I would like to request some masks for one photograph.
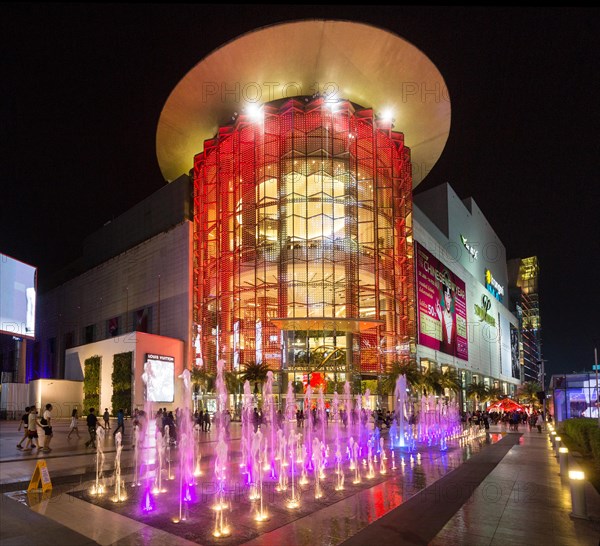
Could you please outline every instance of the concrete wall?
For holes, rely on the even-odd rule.
[[[46,404],[49,403],[53,405],[52,415],[54,419],[63,418],[70,418],[72,410],[76,407],[79,411],[80,415],[83,407],[83,381],[76,381],[52,379],[33,380],[29,384],[29,399],[30,405],[35,404],[41,418]]]
[[[193,224],[187,221],[166,232],[162,233],[107,261],[40,297],[39,314],[40,368],[44,369],[45,360],[51,359],[50,346],[54,343],[55,361],[53,376],[63,378],[66,367],[65,354],[67,338],[72,335],[72,347],[86,344],[86,327],[91,326],[94,330],[93,342],[104,340],[114,343],[108,328],[108,321],[116,317],[119,322],[119,335],[136,330],[134,311],[149,308],[149,333],[185,340],[187,347],[191,346],[192,314],[192,264]]]
[[[133,371],[132,386],[133,398],[131,410],[136,407],[142,409],[145,405],[143,376],[146,354],[150,353],[175,357],[175,399],[173,403],[161,403],[160,406],[172,409],[183,405],[183,389],[182,380],[178,378],[185,366],[185,357],[184,342],[177,339],[139,332],[134,332],[125,335],[77,347],[66,351],[66,374],[68,378],[84,380],[84,360],[96,355],[101,357],[100,413],[107,407],[113,414],[120,408],[112,408],[111,400],[113,393],[112,382],[113,360],[116,353],[132,352]]]

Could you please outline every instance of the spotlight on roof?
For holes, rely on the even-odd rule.
[[[260,104],[255,103],[247,103],[245,107],[245,112],[252,121],[258,121],[262,119],[263,111]]]
[[[337,108],[339,103],[338,99],[330,95],[330,96],[325,98],[324,103],[326,107],[332,111],[335,111]]]
[[[389,123],[393,123],[394,119],[393,116],[393,112],[390,108],[386,108],[381,112],[380,119],[384,122]]]

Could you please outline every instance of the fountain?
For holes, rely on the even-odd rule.
[[[288,444],[290,448],[290,460],[291,474],[290,479],[291,489],[291,493],[287,500],[287,507],[294,510],[300,506],[299,497],[297,494],[297,489],[295,481],[295,471],[298,460],[297,450],[301,440],[301,434],[297,433],[292,429],[289,434]],[[302,466],[304,468],[303,463]]]
[[[171,448],[171,440],[175,433],[172,428],[159,426],[154,436],[154,421],[147,422],[145,416],[150,414],[150,404],[140,419],[139,427],[134,428],[133,486],[141,485],[131,503],[141,504],[144,516],[158,521],[165,517],[172,523],[198,524],[198,517],[215,542],[234,533],[232,518],[249,517],[258,529],[282,510],[299,510],[303,492],[305,509],[331,503],[329,494],[335,492],[336,498],[343,498],[367,486],[398,475],[421,464],[421,454],[431,457],[433,450],[423,450],[427,444],[451,451],[458,443],[458,406],[433,397],[424,397],[420,404],[418,434],[413,434],[407,419],[406,377],[400,376],[396,382],[394,416],[389,443],[384,430],[372,426],[369,391],[364,396],[351,394],[349,382],[345,382],[343,395],[336,393],[327,399],[332,404],[328,420],[326,411],[326,397],[322,392],[315,393],[308,387],[303,401],[308,421],[303,430],[296,420],[296,400],[293,383],[289,382],[282,415],[277,415],[273,389],[273,373],[269,374],[263,392],[264,423],[254,431],[253,420],[255,400],[248,381],[244,385],[240,444],[228,441],[226,431],[226,415],[228,396],[224,380],[224,361],[217,362],[215,427],[216,437],[211,447],[212,453],[200,452],[201,433],[191,420],[191,390],[186,384],[189,372],[182,374],[184,397],[181,410],[177,412],[177,445]],[[205,521],[201,504],[193,509],[200,484],[193,479],[210,466],[214,473],[210,495],[210,522]],[[124,502],[126,495],[121,473],[121,436],[115,438],[117,449],[114,471],[114,496],[104,502]],[[104,456],[102,449],[102,430],[98,434],[96,483],[93,490],[99,504],[103,501],[98,495],[103,489],[102,467]],[[244,491],[239,491],[235,484],[239,476]],[[240,501],[232,506],[233,494]],[[166,476],[177,481],[167,484]],[[171,466],[171,451],[175,457]]]
[[[121,479],[121,463],[122,441],[122,434],[120,431],[116,433],[115,438],[116,447],[115,466],[114,480],[115,484],[115,495],[113,498],[113,502],[123,502],[127,498],[125,490],[125,483]]]
[[[335,459],[337,482],[335,489],[338,491],[343,490],[344,486],[344,473],[342,463],[342,457],[340,441],[340,423],[341,419],[340,417],[339,396],[336,391],[333,396],[332,415],[332,421],[334,425],[335,451],[334,450]]]
[[[315,493],[314,498],[318,499],[322,497],[321,485],[322,469],[323,460],[322,457],[321,442],[316,436],[313,440],[313,447],[312,452],[314,472],[315,484]]]
[[[215,462],[214,467],[216,483],[216,501],[212,508],[215,510],[215,524],[213,532],[213,536],[218,538],[229,536],[231,532],[226,514],[230,504],[226,501],[226,489],[228,457],[228,446],[225,440],[225,423],[222,417],[223,412],[226,411],[227,392],[223,376],[225,361],[219,360],[217,363],[217,375],[216,382],[217,400],[216,415],[220,417],[217,420],[217,435],[218,439],[215,451]]]
[[[139,440],[140,442],[139,433],[139,425],[134,425],[133,430],[133,436],[134,458],[134,469],[132,487],[136,487],[142,484],[139,480]]]
[[[179,377],[183,382],[184,402],[184,406],[178,413],[177,420],[179,431],[179,443],[178,447],[179,455],[179,475],[180,479],[179,490],[179,517],[172,520],[176,523],[187,520],[189,508],[189,503],[194,500],[194,474],[193,470],[195,450],[193,442],[193,435],[190,402],[191,398],[191,373],[189,369],[185,369]]]
[[[407,411],[406,413],[406,375],[400,375],[397,379],[394,394],[395,404],[396,402],[394,422],[395,425],[394,432],[397,437],[397,441],[395,445],[398,447],[406,447],[405,427]],[[393,436],[391,431],[389,435]]]
[[[306,388],[304,404],[306,420],[307,421],[306,432],[304,440],[305,455],[303,458],[307,470],[313,470],[312,445],[314,426],[314,420],[312,408],[312,389],[309,383]],[[303,480],[305,477],[303,472],[303,474]]]
[[[145,411],[140,412],[140,429],[141,447],[144,459],[143,466],[145,474],[144,481],[144,491],[142,499],[142,510],[145,514],[152,512],[155,508],[155,500],[152,491],[152,477],[150,469],[151,461],[151,435],[149,417],[151,415],[152,405],[147,396],[148,386],[151,382],[153,378],[151,364],[147,361],[144,365],[144,371],[141,377],[146,387],[146,394]]]
[[[320,433],[320,439],[321,443],[326,443],[326,435],[327,415],[326,413],[324,395],[322,389],[318,392],[317,405],[317,413],[316,411],[318,429]]]
[[[296,421],[296,402],[295,395],[292,382],[289,380],[286,398],[285,410],[284,419],[284,432],[286,437],[289,438],[290,432],[294,429]]]
[[[105,460],[105,456],[103,446],[105,435],[105,429],[99,424],[96,429],[96,479],[91,491],[92,495],[99,495],[103,494],[105,490],[103,474],[103,469]]]
[[[195,462],[194,473],[194,477],[200,477],[202,474],[201,466],[202,456],[202,451],[200,445],[200,425],[195,424],[193,428],[194,434],[194,454]]]
[[[286,491],[288,483],[287,468],[288,465],[287,460],[287,440],[283,429],[279,428],[277,431],[277,452],[276,456],[277,468],[278,484],[276,488],[277,491]]]
[[[262,465],[261,463],[263,455],[263,434],[259,428],[257,431],[253,433],[250,445],[250,457],[251,461],[248,466],[249,470],[248,474],[250,481],[249,483],[250,487],[250,491],[249,500],[257,500],[260,495],[258,488],[259,476],[259,467],[261,467],[261,471],[260,475],[262,475]]]
[[[162,487],[162,477],[163,463],[165,452],[165,444],[169,444],[169,427],[167,424],[164,428],[165,432],[164,438],[159,428],[157,428],[155,444],[155,449],[156,453],[155,460],[155,478],[154,482],[153,493],[156,494],[166,491]]]
[[[270,478],[276,479],[276,471],[275,467],[277,418],[272,389],[273,383],[273,372],[268,370],[266,383],[263,388],[263,422],[266,426],[267,433],[265,436],[268,440],[268,446],[265,442],[265,458],[263,465],[265,469],[270,469]]]
[[[258,502],[258,506],[256,508],[255,520],[259,522],[266,521],[268,518],[268,514],[265,509],[264,502],[263,488],[264,470],[270,468],[267,462],[266,438],[262,434],[259,429],[255,434],[257,438],[257,447],[256,452],[257,456],[256,475],[257,480],[256,487],[256,494]],[[265,447],[261,449],[261,442],[265,444]]]

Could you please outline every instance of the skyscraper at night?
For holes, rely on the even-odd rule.
[[[517,289],[513,291],[514,307],[513,311],[519,319],[522,342],[523,376],[523,381],[535,381],[544,386],[546,380],[542,377],[541,326],[538,283],[540,271],[539,263],[536,256],[526,258],[509,260],[510,285]]]

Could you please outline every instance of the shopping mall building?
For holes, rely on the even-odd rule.
[[[215,371],[217,359],[225,359],[227,371],[243,371],[249,363],[263,363],[276,373],[276,392],[286,392],[289,381],[331,383],[382,378],[395,362],[417,362],[423,370],[434,367],[457,369],[464,388],[474,380],[512,393],[520,382],[521,366],[518,320],[509,310],[506,250],[473,199],[460,199],[448,184],[413,195],[413,191],[441,155],[450,129],[450,99],[440,72],[422,52],[396,35],[367,25],[340,21],[307,21],[271,26],[245,35],[210,54],[184,77],[167,100],[157,128],[157,154],[162,173],[169,184],[86,240],[84,255],[59,286],[40,296],[38,336],[27,378],[51,377],[83,381],[86,361],[99,355],[101,363],[100,407],[111,407],[114,355],[132,354],[132,406],[142,405],[146,394],[141,378],[150,361],[174,383],[160,401],[179,406],[182,390],[178,377],[186,366]]]

